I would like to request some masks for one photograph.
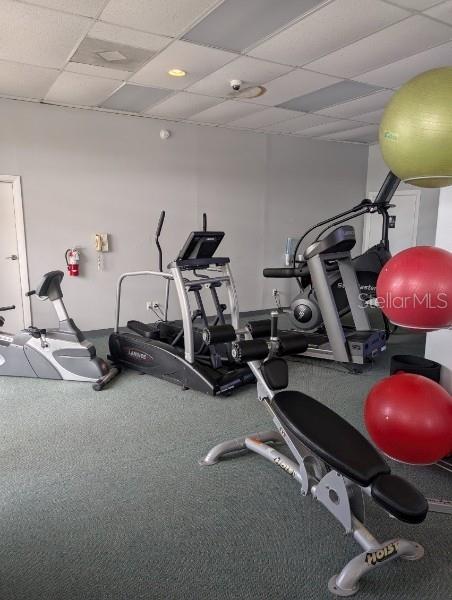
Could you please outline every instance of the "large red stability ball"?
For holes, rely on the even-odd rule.
[[[388,261],[383,268],[377,280],[377,295],[380,308],[389,319],[393,323],[404,327],[431,330],[450,327],[452,323],[452,253],[440,248],[427,246],[418,246],[403,251],[397,254]]]
[[[369,434],[377,447],[387,455],[397,460],[414,464],[429,464],[434,463],[452,453],[452,398],[439,384],[421,375],[401,373],[383,379],[372,388],[366,400],[364,414],[365,423]]]

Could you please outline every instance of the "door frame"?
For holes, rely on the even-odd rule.
[[[21,183],[21,177],[16,175],[0,175],[0,182],[12,184],[13,202],[16,230],[19,261],[20,285],[21,285],[23,313],[22,315],[24,327],[31,323],[31,303],[30,298],[24,295],[30,289],[29,284],[29,280],[25,226],[23,208],[22,188]]]
[[[418,229],[419,214],[419,210],[421,195],[421,190],[401,190],[395,192],[394,196],[410,196],[415,195],[416,199],[414,207],[413,231],[412,246],[416,246]],[[371,219],[376,217],[372,214],[368,213],[364,215],[363,242],[362,251],[364,252],[369,246],[371,227]],[[374,201],[377,195],[376,191],[368,194],[370,200]]]

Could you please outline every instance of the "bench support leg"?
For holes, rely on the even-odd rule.
[[[422,546],[415,542],[399,538],[385,542],[381,545],[360,522],[354,533],[355,540],[366,549],[347,564],[338,575],[333,576],[328,583],[329,591],[336,595],[343,597],[354,595],[359,590],[359,581],[365,574],[374,569],[385,565],[395,559],[400,558],[407,560],[419,560],[424,554],[424,550]],[[370,547],[366,548],[373,540],[374,542]]]
[[[285,439],[278,431],[266,431],[248,435],[218,444],[200,461],[200,465],[214,465],[227,455],[247,450],[257,454],[279,467],[301,485],[301,489],[321,502],[345,528],[346,532],[352,535],[363,551],[345,565],[341,572],[330,579],[328,586],[330,591],[337,596],[350,596],[358,592],[360,579],[368,572],[398,558],[409,560],[418,560],[425,554],[422,546],[414,542],[400,538],[381,543],[372,535],[360,520],[364,515],[361,491],[358,498],[354,490],[355,485],[347,485],[347,481],[338,472],[330,471],[320,479],[316,481],[310,460],[311,456],[301,457],[299,464],[266,443],[271,442],[280,442],[291,443],[291,439]]]
[[[208,466],[216,464],[219,462],[220,458],[227,454],[248,449],[246,442],[247,438],[252,438],[260,442],[266,443],[269,442],[282,442],[284,441],[281,435],[276,431],[267,431],[265,432],[255,433],[221,443],[212,448],[204,458],[199,461],[199,464],[203,466]]]

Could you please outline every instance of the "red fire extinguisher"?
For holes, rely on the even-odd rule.
[[[66,249],[65,256],[69,276],[79,276],[79,270],[80,254],[78,250],[74,248]]]

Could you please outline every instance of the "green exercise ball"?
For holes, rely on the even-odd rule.
[[[452,66],[430,70],[410,80],[396,92],[386,107],[380,125],[379,136],[380,146],[384,160],[393,173],[406,182],[419,187],[432,188],[444,187],[452,185]]]

